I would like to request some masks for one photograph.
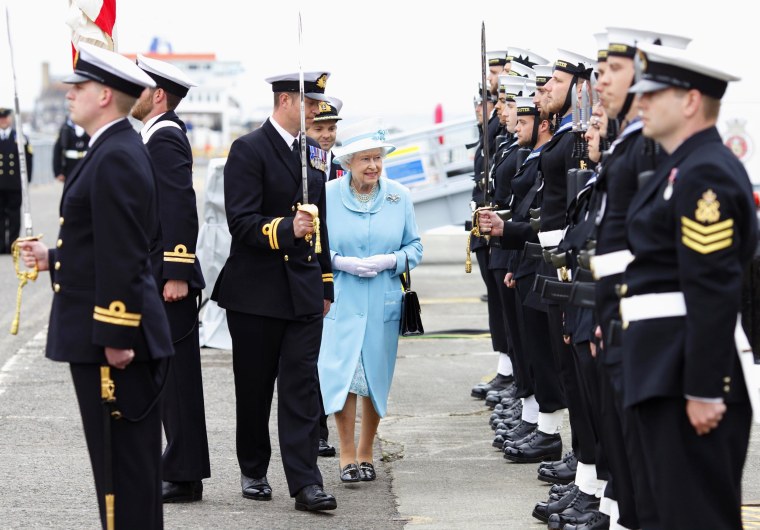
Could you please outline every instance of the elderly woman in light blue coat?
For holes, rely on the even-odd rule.
[[[409,190],[401,184],[381,176],[383,158],[395,148],[385,141],[385,133],[379,126],[378,120],[345,130],[341,149],[336,149],[336,158],[348,173],[342,178],[329,182],[326,187],[327,217],[335,286],[335,300],[325,318],[318,365],[320,385],[326,414],[334,413],[340,440],[340,479],[345,482],[374,480],[373,443],[380,418],[385,415],[388,396],[395,366],[398,343],[402,293],[400,277],[408,261],[410,269],[420,263],[422,251]],[[355,425],[358,395],[362,397],[362,420],[358,448],[355,442]]]

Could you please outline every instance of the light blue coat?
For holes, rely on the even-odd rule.
[[[396,254],[396,267],[380,272],[375,278],[361,278],[343,271],[334,271],[335,300],[325,318],[318,364],[320,385],[325,411],[327,415],[343,409],[361,352],[370,395],[376,411],[381,417],[385,415],[388,396],[395,366],[398,345],[402,290],[399,275],[405,271],[405,255],[408,256],[410,270],[420,262],[422,255],[422,245],[418,234],[411,197],[408,188],[391,180],[380,178],[378,196],[371,203],[359,203],[349,187],[350,175],[326,184],[327,220],[331,255],[366,258],[378,254]]]

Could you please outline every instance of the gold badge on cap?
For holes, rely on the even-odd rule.
[[[319,101],[319,113],[331,112],[332,108],[327,102],[325,102]]]
[[[720,217],[720,210],[719,212],[720,203],[717,199],[717,195],[709,188],[707,191],[703,193],[702,198],[697,203],[697,208],[695,211],[695,219],[704,223],[714,223],[718,221]]]
[[[323,74],[317,79],[316,84],[316,86],[322,89],[326,88],[327,74]]]

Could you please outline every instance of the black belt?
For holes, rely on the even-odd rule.
[[[548,276],[539,275],[537,274],[534,279],[532,290],[540,295],[543,291],[545,282],[550,281],[556,281],[556,279],[552,277]]]
[[[569,282],[564,282],[547,278],[543,285],[541,293],[542,298],[557,303],[566,303],[569,301],[573,286],[573,283]]]
[[[541,245],[538,243],[526,242],[524,246],[524,257],[528,259],[540,260],[543,259],[543,254]]]
[[[595,282],[578,281],[577,278],[572,284],[572,288],[570,294],[568,303],[575,306],[583,308],[592,309],[595,307]]]

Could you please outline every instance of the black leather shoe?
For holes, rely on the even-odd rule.
[[[555,484],[567,484],[571,482],[575,479],[578,462],[573,452],[569,452],[559,464],[540,466],[537,471],[537,475],[538,480]]]
[[[349,463],[340,470],[339,476],[341,481],[346,483],[350,483],[359,482],[361,479],[361,474],[358,467],[355,463]]]
[[[537,430],[537,424],[533,424],[533,428],[525,430],[524,432],[517,432],[517,425],[514,430],[514,434],[509,436],[505,436],[505,441],[503,446],[503,450],[505,450],[509,447],[516,447],[523,444],[528,442],[531,439],[536,436]]]
[[[493,379],[486,383],[481,383],[475,386],[471,390],[471,396],[480,399],[485,399],[490,390],[502,390],[515,380],[512,376],[505,376],[497,373],[497,374]]]
[[[310,511],[333,510],[337,508],[337,503],[334,496],[325,492],[321,485],[309,485],[299,490],[295,497],[295,509],[301,511]]]
[[[272,490],[266,477],[258,478],[252,478],[241,474],[241,480],[242,496],[249,499],[264,501],[272,500]]]
[[[608,530],[610,525],[610,519],[607,515],[595,510],[593,516],[587,522],[580,524],[569,524],[565,525],[563,530]]]
[[[507,431],[507,432],[504,436],[505,441],[512,441],[524,438],[529,435],[536,430],[538,424],[528,422],[523,420],[519,420],[521,421],[513,428]],[[505,447],[502,445],[502,449]]]
[[[569,505],[563,510],[550,516],[548,520],[548,525],[551,530],[560,530],[567,524],[580,524],[588,522],[598,510],[600,503],[600,499],[592,495],[587,494],[579,490]]]
[[[162,493],[163,503],[183,503],[200,501],[202,497],[203,486],[202,481],[194,481],[180,482],[162,481]]]
[[[505,399],[514,399],[517,389],[515,383],[511,383],[501,390],[492,390],[488,392],[485,398],[485,404],[493,409]]]
[[[376,479],[376,472],[374,467],[372,463],[368,462],[363,462],[359,464],[359,469],[362,481],[372,481]]]
[[[535,463],[547,460],[555,460],[560,457],[562,449],[562,442],[560,434],[549,435],[536,430],[536,435],[532,437],[524,443],[518,446],[506,447],[504,451],[504,458],[517,463]]]
[[[329,445],[326,440],[320,438],[319,443],[319,447],[318,456],[323,457],[334,457],[336,454],[336,450],[334,446]]]
[[[565,494],[565,495],[556,501],[546,502],[540,502],[536,504],[532,513],[533,517],[547,523],[551,515],[561,512],[571,504],[579,489],[575,486]]]
[[[555,467],[559,465],[564,462],[566,462],[570,459],[574,459],[577,466],[577,460],[575,456],[574,452],[572,449],[563,455],[562,459],[557,461],[545,462],[539,464],[539,468],[548,467]]]

